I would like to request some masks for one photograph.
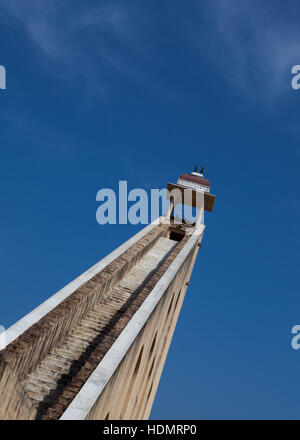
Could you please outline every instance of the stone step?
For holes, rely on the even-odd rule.
[[[165,238],[160,238],[153,247],[117,284],[112,287],[106,298],[102,300],[89,311],[86,316],[60,344],[53,349],[24,380],[23,384],[31,398],[37,402],[41,402],[48,396],[51,390],[51,398],[55,399],[55,394],[54,390],[59,386],[59,381],[64,375],[68,375],[71,367],[77,367],[76,363],[88,348],[93,348],[94,341],[106,335],[106,341],[113,343],[115,337],[108,336],[111,320],[117,319],[131,297],[159,266],[162,261],[170,251],[178,243]]]

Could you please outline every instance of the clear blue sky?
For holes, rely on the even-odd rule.
[[[194,271],[152,412],[152,418],[210,418],[300,418],[299,383],[300,352],[291,349],[291,326],[300,323],[299,272],[299,226],[300,92],[291,88],[291,66],[300,63],[299,1],[292,1],[172,0],[114,1],[0,0],[0,63],[7,69],[7,91],[0,91],[0,199],[1,205],[0,228],[1,297],[0,324],[8,327],[143,227],[120,225],[100,226],[96,221],[96,192],[103,187],[116,188],[120,179],[128,180],[129,188],[161,188],[184,172],[191,172],[196,162],[203,165],[217,197],[214,213],[206,216],[207,229]]]

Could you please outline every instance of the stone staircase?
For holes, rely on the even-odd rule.
[[[102,343],[102,350],[104,354],[110,347],[116,338],[117,333],[121,331],[124,326],[124,320],[120,318],[125,315],[131,303],[137,299],[140,291],[151,278],[178,243],[167,238],[159,238],[152,248],[146,254],[111,290],[108,295],[95,306],[68,335],[65,340],[54,348],[23,381],[23,385],[27,393],[38,410],[38,418],[45,418],[46,413],[55,403],[80,369],[82,365],[88,362],[90,353]],[[131,318],[127,314],[126,321]],[[71,402],[65,401],[65,406]]]

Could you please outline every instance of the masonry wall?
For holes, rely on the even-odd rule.
[[[134,341],[126,355],[101,394],[86,418],[90,420],[113,419],[129,419],[136,420],[149,418],[154,399],[172,338],[187,288],[187,284],[190,277],[198,249],[196,244],[177,273],[169,287],[159,302],[142,330]]]
[[[52,402],[47,390],[40,398],[42,387],[38,389],[39,396],[35,401],[30,396],[25,389],[29,376],[36,378],[32,373],[36,367],[40,368],[41,362],[57,344],[64,340],[75,327],[102,298],[109,298],[108,292],[150,250],[161,237],[168,237],[170,230],[164,225],[157,225],[150,229],[146,228],[144,234],[128,245],[110,260],[104,259],[105,263],[86,280],[57,305],[47,311],[39,321],[30,326],[16,339],[0,352],[0,419],[35,419],[41,417],[38,408],[41,402],[49,406],[49,413],[43,413],[43,418],[58,419],[80,394],[84,384],[98,367],[110,346],[112,346],[123,330],[141,308],[142,316],[148,316],[142,322],[137,332],[124,351],[124,343],[122,356],[108,377],[100,390],[97,382],[95,396],[81,418],[90,419],[148,419],[157,388],[198,249],[202,235],[185,236],[166,253],[158,266],[153,255],[150,260],[155,262],[153,273],[141,284],[137,294],[120,314],[116,308],[116,317],[110,316],[115,324],[103,338],[91,341],[92,350],[80,354],[80,362],[70,370],[61,390]],[[149,295],[156,295],[155,290],[160,294],[156,302],[146,315],[142,305]],[[58,361],[50,364],[55,367],[60,368]],[[30,319],[26,317],[22,321],[31,323]],[[50,389],[55,391],[51,383]]]
[[[165,229],[160,225],[155,227],[143,237],[131,246],[90,280],[85,283],[56,307],[48,313],[39,321],[27,330],[0,352],[0,419],[34,419],[37,412],[22,385],[24,379],[50,351],[57,344],[63,340],[66,336],[94,305],[98,301],[105,296],[113,284],[119,281],[126,272],[143,257],[159,238],[166,233]]]

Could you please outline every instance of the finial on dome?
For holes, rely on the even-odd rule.
[[[204,167],[202,167],[200,173],[201,174],[203,175],[204,173]]]
[[[198,165],[196,165],[194,171],[195,172],[197,172],[198,169]]]

